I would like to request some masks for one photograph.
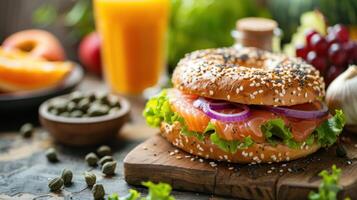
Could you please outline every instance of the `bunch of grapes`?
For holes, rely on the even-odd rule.
[[[347,68],[349,64],[357,64],[357,42],[350,40],[348,29],[342,25],[338,24],[328,28],[328,33],[325,37],[313,30],[306,31],[305,37],[306,41],[305,45],[301,45],[296,47],[296,55],[302,58],[319,70],[324,77],[325,81],[327,85],[333,80]]]

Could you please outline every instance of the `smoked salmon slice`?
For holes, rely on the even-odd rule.
[[[264,135],[261,130],[261,125],[272,119],[280,118],[284,120],[286,126],[290,128],[295,141],[300,142],[305,141],[307,138],[327,117],[321,119],[305,120],[285,117],[284,115],[278,114],[267,110],[261,109],[251,106],[250,109],[251,115],[243,121],[235,122],[225,122],[214,119],[212,119],[208,116],[199,108],[194,107],[193,102],[199,97],[195,95],[186,94],[176,89],[169,89],[167,92],[168,99],[173,110],[179,114],[184,120],[189,130],[194,132],[203,133],[209,122],[213,123],[220,138],[230,141],[235,140],[241,140],[249,135],[256,143],[264,143],[266,140]],[[311,109],[311,106],[301,105],[302,110]],[[298,109],[300,106],[294,106],[294,109]]]

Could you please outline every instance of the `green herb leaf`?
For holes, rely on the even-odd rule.
[[[291,148],[297,148],[299,147],[299,143],[293,140],[293,137],[291,132],[289,129],[285,124],[283,119],[279,118],[275,119],[272,119],[261,125],[261,130],[265,137],[266,137],[267,141],[274,145],[275,145],[280,142],[284,143],[286,145]]]
[[[319,176],[321,176],[323,180],[319,187],[319,189],[317,193],[313,191],[309,193],[309,200],[335,200],[337,199],[337,195],[338,193],[341,189],[338,185],[339,178],[341,173],[341,169],[337,168],[334,164],[332,167],[332,171],[330,174],[328,171],[324,170],[319,173]]]
[[[336,115],[331,118],[327,120],[319,126],[319,127],[315,129],[315,131],[317,135],[317,140],[320,145],[324,147],[328,147],[334,144],[336,141],[340,133],[341,133],[346,122],[345,117],[342,111],[343,110],[336,110]]]
[[[172,188],[169,184],[163,183],[161,183],[155,184],[150,181],[146,182],[143,182],[142,185],[148,187],[149,190],[148,195],[146,198],[142,198],[145,200],[175,200],[175,198],[174,197],[170,195]]]

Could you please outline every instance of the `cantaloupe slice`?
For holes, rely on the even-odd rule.
[[[47,88],[56,85],[65,78],[67,74],[69,74],[73,67],[73,63],[69,62],[52,62],[46,61],[29,56],[25,53],[15,52],[10,52],[0,49],[0,91],[8,92],[29,91],[39,89]]]

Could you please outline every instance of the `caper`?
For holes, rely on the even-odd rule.
[[[31,123],[27,123],[23,125],[22,125],[20,129],[20,131],[21,135],[25,138],[31,137],[34,130],[34,128],[32,124]]]
[[[90,106],[90,100],[87,98],[82,98],[84,99],[80,100],[77,106],[78,109],[84,112],[86,112]]]
[[[75,110],[76,108],[76,103],[72,102],[68,102],[66,107],[66,111],[69,112],[71,112]]]
[[[71,101],[75,103],[78,103],[84,96],[82,92],[76,91],[72,93],[71,93],[69,98],[70,100]]]
[[[68,169],[64,169],[62,172],[61,179],[62,177],[65,186],[68,186],[72,184],[72,181],[73,175],[72,171]]]
[[[108,161],[110,162],[106,162],[102,167],[102,173],[104,173],[106,175],[111,175],[115,174],[116,165],[117,165],[116,161]]]
[[[88,186],[93,186],[96,182],[96,175],[92,173],[88,172],[85,172],[84,177],[86,182]]]
[[[104,188],[102,184],[95,184],[92,189],[92,193],[95,200],[102,199],[104,198],[105,192]]]
[[[48,187],[49,187],[51,191],[59,191],[62,187],[64,183],[62,178],[58,177],[57,177],[53,179],[49,182]]]
[[[48,110],[50,111],[49,112],[54,115],[58,115],[59,113],[57,109],[58,108],[52,108]]]
[[[108,162],[113,161],[113,157],[111,156],[105,156],[103,157],[99,160],[99,164],[102,165],[103,165]]]
[[[109,105],[109,102],[108,95],[104,93],[101,93],[96,95],[96,99],[100,101],[102,104]]]
[[[112,107],[116,107],[120,108],[120,103],[118,97],[114,96],[110,96],[108,97],[109,103],[109,105]]]
[[[96,100],[96,96],[93,92],[92,94],[90,94],[89,93],[88,98],[90,102],[94,102]]]
[[[64,112],[59,115],[60,116],[65,117],[69,117],[70,115],[70,113],[68,112]]]
[[[113,107],[115,108],[112,108],[109,110],[109,114],[114,114],[120,111],[120,108],[117,107]]]
[[[106,145],[104,145],[100,146],[97,150],[97,154],[101,157],[102,157],[106,156],[111,155],[111,149],[110,147]]]
[[[98,158],[94,153],[90,153],[85,156],[85,160],[89,166],[93,166],[97,165],[98,159]]]
[[[99,116],[106,115],[108,113],[109,109],[109,107],[105,105],[95,104],[93,104],[93,106],[92,104],[88,110],[88,114],[91,116]]]
[[[57,153],[55,149],[53,148],[49,148],[46,152],[46,156],[48,160],[48,161],[53,162],[57,162],[58,160]]]
[[[61,113],[66,111],[67,103],[68,102],[64,99],[57,99],[53,100],[50,104],[52,106],[50,106],[53,110],[53,108],[56,109],[57,109],[58,113]]]
[[[83,116],[83,112],[80,110],[75,110],[70,113],[70,117],[78,118]]]

